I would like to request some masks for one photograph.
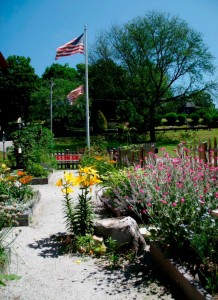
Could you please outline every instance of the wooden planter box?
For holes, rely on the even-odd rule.
[[[41,185],[48,184],[49,182],[49,180],[53,172],[50,172],[48,176],[47,177],[43,177],[33,178],[30,183],[30,185]]]
[[[189,274],[181,267],[179,267],[172,263],[169,259],[165,258],[161,251],[160,250],[155,243],[151,243],[150,247],[150,251],[152,258],[153,259],[155,263],[160,269],[168,278],[173,284],[173,286],[177,289],[179,289],[184,296],[186,300],[213,300],[214,298],[205,291],[193,277]]]
[[[19,216],[18,220],[19,224],[18,226],[29,226],[31,218],[32,217],[37,206],[40,200],[41,196],[41,195],[39,192],[35,195],[34,200],[30,205],[27,210],[26,210]]]
[[[41,185],[48,184],[49,180],[49,178],[47,177],[43,178],[33,178],[30,183],[32,185]]]

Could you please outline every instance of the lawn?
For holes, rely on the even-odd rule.
[[[172,155],[175,153],[174,150],[181,141],[185,141],[190,145],[194,143],[194,142],[198,143],[198,141],[206,141],[210,138],[213,140],[214,137],[218,138],[218,128],[214,129],[208,130],[182,130],[174,131],[176,130],[164,131],[160,131],[156,132],[156,137],[157,141],[156,144],[159,149],[163,147]],[[86,136],[80,137],[75,137],[59,138],[55,139],[55,148],[59,148],[68,149],[68,148],[77,150],[78,148],[82,148],[86,146]],[[120,136],[116,135],[111,135],[105,136],[106,147],[111,148],[127,145],[127,138],[125,134]],[[148,133],[143,135],[136,135],[130,139],[130,143],[146,143],[149,139]],[[97,137],[91,136],[91,146]]]
[[[181,141],[185,141],[189,144],[193,144],[195,140],[195,142],[202,141],[206,141],[210,138],[212,141],[215,136],[218,140],[218,128],[208,130],[182,130],[174,131],[176,130],[164,131],[165,130],[156,132],[156,138],[157,140],[156,145],[160,150],[163,146],[166,150],[172,157],[175,153],[174,150]],[[77,136],[75,137],[71,137],[55,138],[55,149],[74,149],[76,152],[79,149],[86,147],[86,136]],[[128,144],[127,138],[125,134],[120,136],[113,134],[105,136],[105,144],[107,148],[116,148],[120,146],[126,145]],[[141,135],[134,135],[129,142],[130,143],[140,143],[142,144],[149,140],[149,134],[145,134]],[[96,136],[91,136],[91,144],[96,141]],[[0,152],[0,161],[3,161],[2,152]]]

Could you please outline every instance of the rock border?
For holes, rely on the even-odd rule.
[[[155,263],[168,278],[173,283],[174,287],[178,288],[183,294],[186,298],[184,299],[189,300],[213,300],[214,298],[206,291],[202,288],[196,280],[181,267],[179,267],[172,263],[169,259],[165,258],[163,254],[155,243],[151,243],[150,246],[150,251],[152,258],[153,259]]]
[[[19,226],[28,226],[30,225],[31,217],[32,217],[37,206],[41,198],[41,195],[39,191],[37,191],[37,193],[34,198],[33,200],[29,206],[27,210],[26,210],[22,213],[21,214],[18,219]]]

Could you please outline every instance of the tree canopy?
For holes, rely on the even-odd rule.
[[[180,100],[184,101],[203,91],[211,92],[217,85],[213,82],[205,79],[205,75],[212,76],[214,72],[213,57],[203,41],[202,35],[194,30],[184,21],[177,17],[173,17],[167,14],[153,11],[145,14],[145,16],[136,18],[122,26],[114,25],[106,32],[101,32],[97,37],[93,47],[93,59],[96,60],[102,59],[106,60],[111,59],[125,69],[130,79],[129,82],[131,85],[129,96],[135,104],[137,109],[144,118],[149,117],[147,121],[150,132],[150,139],[155,142],[155,116],[157,109],[166,103]]]
[[[84,101],[77,101],[76,105],[71,106],[67,100],[67,96],[71,91],[79,86],[82,82],[80,79],[80,74],[74,68],[70,68],[68,64],[62,65],[56,63],[48,67],[47,67],[40,80],[40,84],[37,90],[32,94],[31,99],[31,116],[32,120],[42,123],[50,129],[51,111],[51,99],[52,101],[52,120],[54,132],[59,135],[60,134],[67,134],[68,130],[78,126],[79,123],[81,127],[85,127],[85,109],[83,103]],[[80,97],[83,99],[83,96]]]
[[[30,99],[31,93],[35,91],[39,81],[39,79],[35,72],[34,68],[30,64],[31,60],[22,56],[17,56],[13,55],[15,56],[10,56],[6,59],[8,66],[4,71],[0,69],[0,96],[1,100],[0,104],[1,116],[1,121],[4,128],[10,122],[15,122],[20,117],[27,122],[29,118],[29,113]]]

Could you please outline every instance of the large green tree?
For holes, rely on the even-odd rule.
[[[103,32],[98,35],[93,46],[93,59],[111,59],[125,68],[129,75],[131,86],[131,97],[137,108],[145,118],[148,117],[147,123],[149,127],[151,140],[155,142],[155,117],[157,110],[166,103],[180,100],[184,101],[200,92],[205,91],[210,92],[216,87],[215,83],[209,80],[205,80],[205,75],[213,75],[214,69],[213,58],[207,47],[203,41],[202,35],[194,30],[184,21],[177,17],[173,17],[167,14],[153,11],[147,13],[145,16],[136,18],[122,26],[112,26],[107,32]]]
[[[35,73],[34,68],[30,65],[31,59],[21,56],[17,56],[10,56],[6,59],[8,66],[8,68],[4,70],[0,70],[0,97],[1,125],[3,125],[3,130],[9,122],[15,122],[20,117],[25,121],[29,121],[29,117],[30,99],[32,93],[36,88],[38,84],[38,77]]]
[[[103,60],[103,59],[92,63],[89,67],[89,94],[92,101],[92,123],[96,120],[99,110],[103,113],[107,120],[108,121],[113,120],[117,120],[116,111],[117,108],[122,101],[125,100],[126,90],[127,85],[126,80],[125,70],[121,66],[117,65],[111,60]]]
[[[49,128],[51,124],[51,117],[52,117],[52,121],[54,133],[59,135],[62,134],[67,134],[68,130],[77,127],[79,123],[83,128],[85,125],[85,110],[83,106],[83,101],[85,104],[85,100],[82,95],[80,99],[77,100],[75,105],[69,105],[69,101],[67,100],[67,96],[69,92],[78,87],[81,83],[79,74],[76,69],[70,68],[68,64],[62,65],[56,63],[48,67],[47,67],[40,80],[40,84],[35,92],[31,95],[31,119],[38,122],[43,123]],[[51,104],[52,106],[52,116],[51,114]]]

